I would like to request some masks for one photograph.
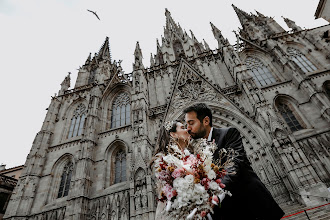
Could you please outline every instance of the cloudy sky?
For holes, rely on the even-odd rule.
[[[124,0],[120,1],[104,0],[0,0],[0,62],[1,84],[0,88],[1,100],[0,114],[2,118],[0,125],[0,164],[6,164],[8,168],[24,164],[26,158],[36,134],[40,129],[52,96],[60,90],[60,84],[68,72],[72,72],[71,79],[71,86],[73,86],[77,75],[77,69],[84,63],[90,52],[93,54],[97,52],[108,35],[113,60],[123,60],[122,65],[126,73],[132,71],[133,54],[136,42],[139,41],[143,53],[145,66],[149,66],[150,54],[156,52],[156,39],[161,37],[165,23],[164,11],[167,7],[173,18],[187,31],[192,30],[199,41],[205,39],[213,50],[216,46],[216,41],[213,36],[209,22],[213,22],[233,44],[235,40],[232,30],[237,30],[240,25],[237,17],[231,6],[233,4],[247,12],[258,11],[273,18],[288,31],[288,29],[280,16],[288,17],[304,28],[311,28],[327,24],[323,19],[314,20],[314,14],[319,0],[278,0],[274,1],[256,0],[207,0],[201,1],[189,0],[168,0],[164,1],[152,0]],[[87,9],[96,11],[101,20],[97,19],[93,14],[89,13]]]

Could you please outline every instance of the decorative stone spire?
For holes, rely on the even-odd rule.
[[[196,42],[198,42],[198,41],[193,32],[192,31],[191,29],[190,31],[192,39]]]
[[[150,61],[150,67],[153,67],[155,64],[154,57],[153,59],[153,55],[151,52]]]
[[[100,59],[107,59],[111,61],[111,56],[109,44],[109,39],[107,36],[106,39],[102,46],[101,47],[99,51],[98,56],[97,58]]]
[[[205,38],[204,40],[203,38],[204,46],[206,50],[207,51],[211,50],[209,46],[205,40]]]
[[[255,10],[258,16],[261,17],[266,18],[266,16],[256,10]]]
[[[220,30],[211,22],[210,21],[211,28],[212,26],[212,31],[216,40],[218,41],[218,47],[221,48],[225,46],[228,46],[229,44],[228,40],[223,37],[223,35],[222,35]]]
[[[282,17],[289,28],[291,28],[294,32],[301,31],[302,29],[301,27],[295,24],[295,22],[289,19],[282,16]]]
[[[139,43],[137,40],[135,51],[134,53],[135,59],[133,66],[133,70],[144,68],[142,61],[143,58],[141,49],[140,48]]]
[[[85,62],[85,65],[88,65],[90,63],[92,58],[91,57],[91,53],[89,53],[89,55]]]
[[[61,90],[59,91],[59,95],[63,95],[65,91],[67,91],[70,86],[70,79],[71,81],[70,76],[71,72],[68,72],[68,74],[64,79],[62,83],[60,84],[61,86]]]
[[[169,12],[166,7],[165,11],[166,21],[166,27],[164,27],[164,35],[167,40],[169,40],[171,33],[176,33],[178,37],[183,38],[184,38],[184,34],[183,30],[180,25],[181,24],[176,24],[174,20],[171,16],[170,12]]]
[[[173,31],[178,31],[178,27],[171,16],[171,13],[167,10],[169,9],[165,8],[166,24],[166,29]]]
[[[232,6],[234,9],[239,19],[242,26],[244,25],[247,20],[251,20],[252,18],[252,16],[244,11],[238,8],[234,5],[232,3]]]

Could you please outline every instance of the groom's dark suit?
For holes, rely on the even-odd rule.
[[[229,127],[231,128],[213,128],[212,137],[219,149],[222,148],[233,148],[238,154],[234,161],[235,163],[233,170],[237,174],[225,176],[222,182],[226,185],[226,189],[232,193],[232,197],[226,196],[221,204],[221,208],[215,207],[213,218],[215,220],[250,220],[254,219],[263,220],[278,220],[285,214],[275,201],[270,193],[252,169],[246,155],[239,132],[236,128]],[[213,156],[215,160],[219,158],[218,149]]]

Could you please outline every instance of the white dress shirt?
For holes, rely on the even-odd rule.
[[[207,139],[208,142],[211,142],[212,141],[211,137],[212,138],[213,127],[211,127],[211,129]]]

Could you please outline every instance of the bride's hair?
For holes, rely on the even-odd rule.
[[[156,155],[158,153],[162,152],[166,154],[167,152],[168,154],[166,145],[167,146],[170,143],[171,139],[170,132],[174,132],[174,134],[177,130],[177,123],[180,121],[174,120],[176,121],[167,122],[165,127],[164,125],[160,128],[157,140],[157,142],[155,146],[155,151],[154,155]]]
[[[160,129],[155,147],[154,155],[151,160],[149,165],[152,171],[153,164],[156,159],[156,155],[161,152],[162,153],[166,154],[168,153],[168,149],[167,147],[171,141],[170,131],[171,132],[176,132],[177,130],[177,123],[180,121],[174,120],[176,121],[167,122],[166,125],[162,125]]]
[[[160,128],[157,140],[155,147],[154,155],[150,162],[150,166],[151,170],[154,162],[154,161],[156,158],[155,156],[159,153],[165,153],[163,154],[174,153],[172,152],[168,152],[168,148],[167,147],[170,143],[175,142],[176,142],[170,134],[172,132],[177,132],[177,123],[179,123],[179,121],[177,120],[173,120],[175,121],[168,122]],[[188,142],[188,144],[186,147],[190,152],[194,152],[193,149],[192,145]]]

